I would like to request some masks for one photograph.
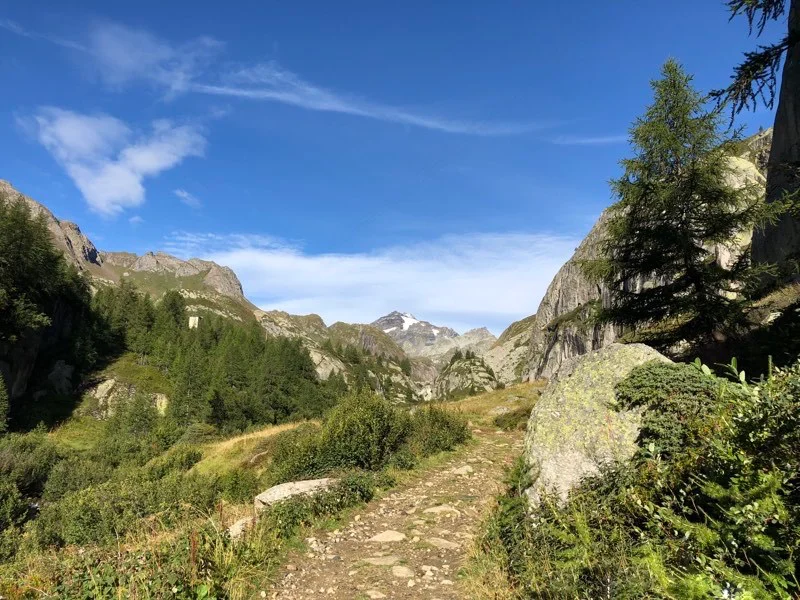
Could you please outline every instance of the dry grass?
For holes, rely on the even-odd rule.
[[[222,474],[246,463],[256,454],[259,446],[266,440],[282,432],[293,429],[306,422],[296,422],[269,427],[205,445],[202,449],[203,458],[192,469],[204,474],[216,473]]]
[[[486,425],[492,423],[495,417],[503,413],[502,409],[514,410],[524,406],[531,406],[539,396],[544,388],[546,382],[535,382],[531,383],[522,383],[505,388],[455,401],[442,403],[441,407],[462,412],[475,424]]]

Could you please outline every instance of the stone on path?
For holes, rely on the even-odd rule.
[[[258,513],[267,506],[288,498],[298,495],[307,495],[326,490],[338,483],[338,479],[330,478],[322,478],[324,479],[308,480],[290,482],[274,486],[256,496],[254,500],[254,508]]]
[[[375,600],[386,598],[386,595],[376,590],[367,590],[365,593],[370,599]]]
[[[391,556],[371,557],[362,560],[366,563],[375,566],[392,566],[401,560],[399,557],[390,555]]]
[[[452,542],[442,538],[434,537],[426,540],[428,543],[438,548],[443,550],[448,549],[457,549],[460,547],[458,543]]]
[[[406,535],[400,532],[392,530],[388,530],[375,535],[367,541],[380,543],[389,542],[398,542],[402,541],[406,539]]]
[[[392,576],[399,578],[413,578],[414,574],[413,570],[406,566],[401,565],[397,565],[392,567]]]
[[[422,513],[432,514],[449,513],[453,513],[457,515],[461,514],[459,510],[448,504],[444,504],[425,509]]]
[[[456,475],[465,476],[470,474],[474,472],[474,469],[469,465],[465,465],[461,467],[453,469],[451,472]]]

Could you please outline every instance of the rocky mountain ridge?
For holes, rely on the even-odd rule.
[[[90,277],[93,286],[116,285],[125,278],[157,300],[168,290],[178,290],[186,299],[190,314],[214,314],[244,322],[253,319],[261,325],[267,335],[300,338],[308,350],[320,377],[326,379],[335,374],[350,378],[358,367],[347,361],[343,351],[350,346],[376,359],[374,370],[367,373],[382,389],[391,389],[394,399],[412,398],[426,401],[436,396],[436,378],[457,350],[471,351],[480,357],[498,341],[486,328],[473,329],[461,335],[450,327],[438,326],[416,318],[409,313],[393,312],[369,324],[335,323],[329,326],[317,315],[293,315],[280,311],[262,311],[249,302],[236,275],[230,268],[197,258],[183,259],[158,251],[141,254],[99,250],[75,223],[58,219],[46,206],[16,190],[9,182],[0,180],[0,199],[11,200],[22,199],[34,215],[42,215],[57,247],[62,250],[67,261]],[[484,366],[469,380],[485,380]],[[476,383],[475,390],[485,387]]]
[[[486,328],[476,328],[461,334],[449,327],[433,325],[429,322],[418,319],[409,312],[394,311],[372,322],[372,326],[381,330],[395,340],[405,353],[411,357],[431,359],[437,366],[443,366],[457,350],[465,351],[469,350],[481,355],[494,344],[497,338]]]

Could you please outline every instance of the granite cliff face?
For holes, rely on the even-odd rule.
[[[592,313],[598,305],[607,305],[610,300],[610,292],[604,284],[590,280],[584,273],[580,262],[598,257],[609,219],[609,211],[605,210],[573,255],[558,272],[549,286],[533,318],[523,378],[531,380],[552,377],[566,360],[604,347],[614,342],[622,332],[610,324],[600,325],[593,322]],[[746,141],[745,151],[739,156],[731,157],[730,185],[738,187],[750,185],[764,186],[765,180],[760,168],[771,139],[771,130],[767,130]],[[719,263],[726,266],[737,257],[741,248],[750,243],[753,233],[748,231],[739,235],[732,248],[720,245],[712,249]],[[629,283],[633,289],[653,282],[639,281]]]
[[[533,327],[536,322],[536,316],[534,315],[513,323],[502,333],[495,343],[483,352],[482,357],[487,365],[493,370],[498,381],[504,384],[514,383],[520,381],[526,369],[529,347]]]

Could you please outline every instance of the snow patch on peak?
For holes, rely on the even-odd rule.
[[[388,328],[383,330],[383,331],[388,334],[389,333],[396,330],[398,328],[396,327],[392,327]]]
[[[435,328],[432,328],[432,333],[433,331],[434,336],[438,336],[440,330]]]
[[[403,313],[401,316],[403,321],[402,329],[406,331],[414,324],[421,322],[415,318],[411,315],[407,313]]]

